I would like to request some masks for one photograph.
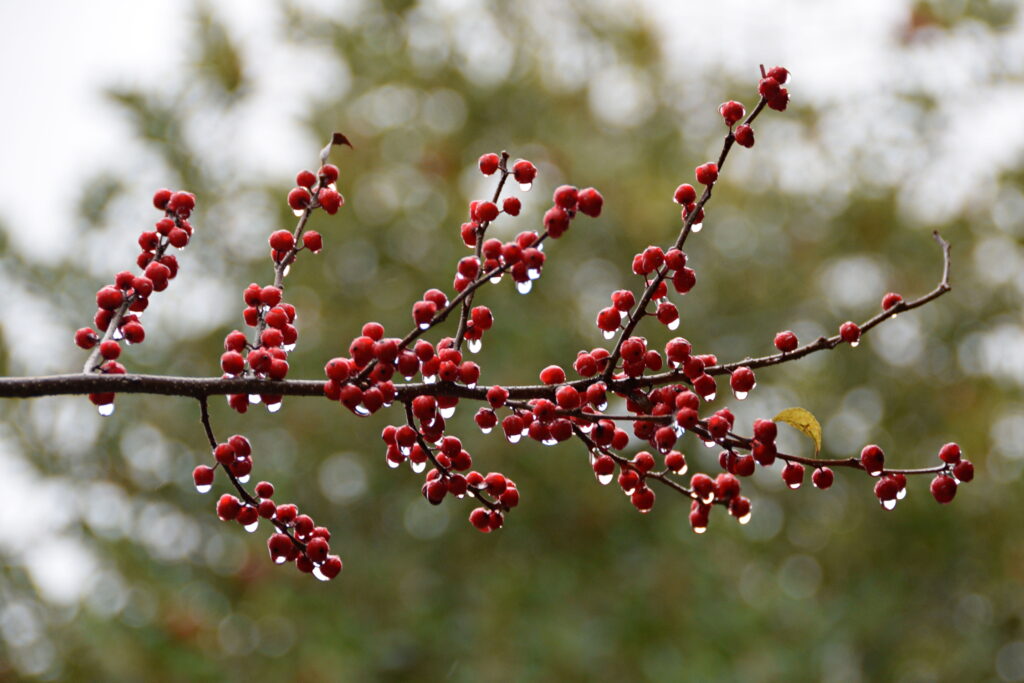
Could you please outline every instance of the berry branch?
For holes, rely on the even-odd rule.
[[[482,404],[473,419],[484,435],[498,428],[511,445],[526,437],[550,446],[576,438],[586,447],[598,483],[609,484],[618,472],[618,485],[638,510],[649,513],[655,503],[652,480],[691,499],[690,523],[695,532],[705,532],[714,505],[726,507],[742,524],[751,518],[752,503],[741,494],[741,480],[778,460],[785,464],[780,475],[789,488],[799,488],[809,466],[817,489],[831,487],[835,468],[860,469],[875,478],[874,494],[888,510],[905,494],[907,475],[934,475],[930,492],[940,504],[953,500],[959,483],[971,481],[974,467],[954,442],[941,447],[937,466],[899,469],[887,468],[881,446],[867,445],[857,457],[828,459],[783,453],[776,448],[777,422],[755,419],[750,437],[739,435],[730,408],[707,409],[717,395],[717,376],[728,374],[735,399],[742,400],[756,387],[754,369],[777,365],[846,343],[856,346],[864,334],[899,313],[923,306],[950,290],[950,244],[934,235],[943,252],[943,277],[933,291],[909,302],[893,292],[884,296],[881,311],[859,325],[846,321],[836,334],[801,346],[792,331],[780,332],[774,339],[778,354],[724,364],[712,353],[697,354],[686,339],[675,336],[660,353],[635,332],[648,316],[673,331],[679,327],[679,312],[669,297],[668,281],[680,296],[692,291],[697,279],[682,249],[690,235],[700,231],[714,187],[733,146],[754,147],[753,123],[766,108],[784,112],[789,100],[786,68],[761,69],[757,104],[748,116],[741,102],[727,101],[718,109],[728,129],[718,159],[695,168],[696,182],[704,187],[701,197],[690,183],[679,185],[672,199],[682,206],[682,229],[668,251],[652,245],[632,258],[632,271],[645,282],[639,298],[629,289],[611,293],[612,305],[599,311],[595,324],[614,345],[579,352],[572,366],[579,377],[570,380],[560,365],[549,365],[540,372],[540,384],[503,386],[480,383],[482,368],[462,356],[463,341],[474,354],[495,319],[490,307],[473,305],[476,290],[509,274],[520,294],[527,294],[545,266],[544,242],[562,238],[579,215],[599,217],[605,200],[597,190],[564,185],[555,189],[540,232],[525,230],[507,243],[487,238],[488,227],[502,214],[515,219],[522,206],[514,196],[497,203],[510,176],[526,191],[538,176],[536,166],[522,158],[509,167],[509,153],[483,155],[478,162],[483,175],[500,174],[491,201],[473,201],[459,234],[472,253],[456,263],[452,296],[432,288],[411,306],[413,328],[401,338],[386,337],[384,325],[368,321],[348,346],[348,355],[331,358],[324,367],[325,380],[288,379],[288,354],[298,338],[295,307],[283,301],[284,280],[300,251],[320,252],[323,238],[307,226],[317,208],[333,215],[345,202],[336,189],[339,168],[327,162],[332,146],[350,143],[337,133],[321,153],[319,172],[300,171],[286,201],[299,220],[293,230],[277,230],[269,236],[275,280],[269,285],[250,284],[244,291],[244,320],[254,331],[251,339],[238,329],[226,335],[221,378],[129,374],[118,362],[118,335],[133,343],[144,337],[138,318],[153,291],[161,291],[177,272],[177,261],[164,250],[188,243],[193,195],[162,190],[153,199],[165,217],[140,238],[142,276],[121,273],[97,294],[96,326],[103,336],[86,327],[76,333],[76,344],[91,351],[83,374],[0,379],[0,397],[21,398],[62,394],[86,394],[108,415],[116,393],[172,395],[196,399],[214,463],[197,467],[192,477],[200,492],[210,491],[218,468],[224,471],[236,495],[224,493],[216,505],[218,516],[254,531],[262,517],[275,528],[267,544],[274,563],[294,562],[298,569],[328,580],[341,572],[341,560],[329,553],[330,532],[292,505],[273,502],[274,486],[262,481],[251,492],[245,487],[253,467],[251,443],[240,434],[218,444],[210,421],[208,398],[226,394],[230,406],[241,413],[260,400],[274,413],[284,396],[323,396],[361,417],[402,403],[403,420],[382,430],[386,465],[424,475],[422,494],[431,504],[471,496],[479,505],[469,513],[469,522],[482,533],[500,529],[521,498],[516,484],[500,471],[484,474],[473,469],[473,457],[446,424],[463,400]],[[720,447],[717,476],[698,471],[683,483],[690,462],[676,444],[688,433],[708,447]],[[431,343],[426,337],[459,310],[455,335]],[[651,448],[626,457],[631,439],[628,430]],[[624,400],[625,410],[609,413],[609,396]]]

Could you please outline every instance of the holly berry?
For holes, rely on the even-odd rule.
[[[518,160],[513,166],[513,175],[516,181],[522,185],[530,185],[536,177],[537,173],[537,169],[531,162],[524,160]]]
[[[873,444],[864,447],[861,452],[860,457],[860,463],[864,470],[873,476],[876,476],[882,472],[884,468],[884,451],[878,446]]]
[[[581,213],[591,217],[598,217],[601,213],[603,205],[603,197],[595,188],[586,188],[578,192],[577,198],[578,208]]]
[[[498,170],[500,162],[500,157],[496,154],[490,153],[481,156],[478,163],[481,171],[484,175],[491,175]]]
[[[861,335],[861,331],[858,325],[851,321],[847,321],[840,326],[839,333],[842,340],[847,343],[854,344],[858,343]]]
[[[754,134],[750,125],[742,124],[735,129],[734,136],[736,143],[746,148],[750,148],[754,146],[755,142]]]
[[[745,109],[741,103],[734,101],[728,101],[720,105],[719,110],[727,126],[731,127],[745,115]]]
[[[956,481],[950,476],[944,474],[940,474],[932,480],[930,487],[930,491],[932,495],[938,503],[943,504],[949,503],[954,499],[957,489]]]
[[[903,301],[903,297],[897,293],[892,292],[885,294],[882,300],[882,308],[887,311]]]
[[[710,185],[717,181],[718,177],[718,168],[717,164],[710,162],[697,167],[695,173],[697,181],[704,185]]]
[[[686,206],[692,203],[696,200],[696,192],[693,186],[689,184],[681,184],[676,189],[674,195],[674,201],[678,204]]]
[[[829,488],[832,486],[834,479],[834,473],[829,467],[816,468],[812,475],[812,483],[819,489],[824,490]]]
[[[951,442],[941,447],[938,454],[939,459],[949,464],[955,464],[961,460],[961,450],[958,444]]]
[[[778,333],[775,337],[774,344],[778,350],[784,353],[791,352],[797,349],[798,345],[798,340],[796,335],[791,331],[784,331]]]
[[[301,211],[307,208],[312,201],[312,197],[308,189],[300,186],[292,189],[289,193],[287,199],[289,206],[295,211]]]

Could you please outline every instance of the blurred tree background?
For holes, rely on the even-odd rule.
[[[758,390],[742,404],[719,392],[748,430],[751,420],[793,405],[809,408],[824,424],[828,457],[853,455],[868,441],[885,447],[890,463],[908,468],[933,464],[938,446],[957,439],[978,468],[977,481],[939,508],[918,478],[893,513],[880,509],[865,476],[839,471],[829,492],[783,487],[778,470],[760,471],[748,484],[755,514],[747,527],[716,512],[708,534],[695,537],[687,523],[687,501],[660,490],[653,514],[640,516],[614,487],[599,486],[579,444],[512,446],[472,425],[469,405],[453,420],[480,470],[501,469],[518,482],[524,499],[503,530],[484,537],[466,523],[470,504],[450,500],[435,509],[419,496],[420,477],[386,468],[379,434],[394,410],[359,419],[323,400],[285,400],[283,411],[269,416],[260,405],[242,417],[217,400],[212,415],[218,435],[245,432],[254,442],[257,478],[274,481],[279,502],[292,501],[331,529],[346,570],[331,585],[273,566],[265,556],[265,529],[251,536],[213,514],[214,495],[198,496],[188,476],[194,465],[209,460],[194,401],[158,397],[119,397],[115,416],[105,420],[82,398],[45,399],[1,404],[0,473],[4,474],[7,522],[0,533],[0,676],[67,680],[1024,680],[1024,158],[1013,118],[1022,100],[1024,21],[1015,2],[888,2],[886,54],[821,74],[815,50],[784,50],[803,30],[853,30],[781,2],[796,35],[768,35],[761,44],[728,43],[734,26],[703,25],[707,16],[667,24],[665,9],[648,3],[273,3],[266,12],[277,42],[255,45],[216,4],[197,4],[177,18],[191,23],[175,77],[110,87],[106,93],[136,137],[74,191],[81,214],[58,259],[31,257],[17,224],[5,224],[0,271],[12,303],[1,325],[0,369],[8,375],[76,370],[70,332],[88,322],[93,291],[134,258],[136,233],[154,219],[147,195],[157,186],[185,188],[198,194],[198,234],[181,257],[182,274],[147,314],[147,342],[125,356],[130,371],[216,375],[222,337],[242,322],[240,292],[249,281],[269,283],[266,234],[295,223],[283,199],[299,166],[279,165],[267,174],[249,166],[254,154],[316,163],[316,152],[334,129],[351,136],[356,149],[334,151],[348,205],[334,218],[317,215],[323,254],[301,258],[287,281],[300,316],[292,376],[316,379],[368,319],[403,335],[410,325],[409,307],[426,287],[450,289],[466,205],[493,185],[475,170],[479,154],[506,149],[541,169],[522,215],[493,229],[505,237],[536,227],[554,185],[597,186],[606,210],[548,246],[548,265],[531,293],[521,297],[509,281],[480,293],[497,322],[478,357],[485,383],[532,383],[542,367],[604,343],[592,320],[612,289],[636,286],[629,263],[648,244],[670,244],[680,226],[671,191],[718,152],[724,99],[756,102],[757,63],[786,65],[795,74],[787,113],[767,112],[756,127],[757,146],[734,150],[700,232],[686,244],[699,286],[680,302],[681,334],[727,361],[771,352],[773,334],[792,328],[804,341],[873,315],[884,291],[917,297],[937,284],[941,255],[928,234],[936,228],[954,245],[954,292],[840,350],[760,372]],[[290,50],[292,130],[257,129],[267,95],[261,53]],[[689,437],[681,444],[692,466],[714,472],[714,454]],[[685,38],[726,30],[722,42],[688,51]],[[25,344],[20,326],[33,328],[41,345]],[[658,348],[673,334],[643,330]],[[783,446],[806,450],[807,443],[786,434]]]

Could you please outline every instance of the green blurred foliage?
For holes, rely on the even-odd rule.
[[[39,474],[77,483],[71,505],[83,513],[71,530],[95,548],[111,580],[73,612],[40,604],[23,569],[5,565],[0,595],[36,604],[56,650],[55,675],[66,680],[905,680],[992,680],[998,648],[1024,636],[1024,544],[1020,536],[1020,468],[994,476],[985,467],[993,416],[1020,397],[1013,382],[966,380],[955,361],[957,343],[1000,317],[1020,317],[1011,294],[979,296],[966,266],[976,228],[958,220],[942,228],[957,258],[953,293],[919,312],[921,359],[904,367],[888,364],[872,351],[874,342],[759,374],[758,409],[770,415],[792,404],[810,408],[825,425],[824,456],[849,456],[840,432],[851,406],[880,413],[869,434],[902,466],[930,465],[939,444],[956,437],[976,462],[980,474],[951,507],[936,507],[919,479],[893,514],[880,511],[863,476],[839,471],[833,491],[784,491],[773,469],[744,484],[755,505],[749,528],[715,514],[708,535],[694,536],[687,525],[688,502],[661,491],[653,514],[639,516],[617,491],[596,484],[579,445],[509,447],[499,435],[479,435],[466,405],[451,423],[483,471],[502,470],[518,482],[524,500],[500,533],[482,536],[464,522],[471,506],[455,500],[433,509],[419,495],[419,476],[385,467],[379,431],[398,416],[392,410],[361,420],[324,401],[289,399],[276,417],[257,406],[241,417],[216,400],[213,415],[217,435],[245,432],[255,444],[256,475],[330,528],[347,569],[328,586],[267,561],[263,538],[215,520],[212,495],[198,497],[187,473],[208,457],[193,401],[124,396],[83,459],[61,456],[59,442],[76,436],[38,426],[77,399],[49,399],[9,406],[2,418]],[[299,308],[300,344],[290,359],[293,377],[319,378],[324,360],[343,351],[366,320],[378,320],[397,336],[409,326],[408,306],[429,286],[450,287],[469,187],[487,188],[472,171],[479,154],[503,149],[541,164],[533,205],[502,234],[535,227],[548,190],[564,181],[601,188],[607,203],[599,220],[580,219],[562,240],[548,245],[548,266],[529,296],[519,296],[508,282],[480,292],[498,320],[478,358],[487,383],[533,383],[540,368],[603,342],[589,323],[612,289],[638,286],[628,273],[631,255],[651,243],[669,244],[679,227],[671,192],[708,153],[708,137],[686,135],[678,110],[659,97],[644,125],[615,127],[593,115],[579,89],[550,86],[544,52],[529,49],[538,30],[525,7],[502,3],[493,15],[513,49],[506,77],[473,80],[457,44],[468,37],[410,2],[384,2],[352,22],[284,4],[287,39],[345,66],[352,84],[338,96],[327,83],[306,109],[310,164],[331,130],[345,131],[356,143],[333,153],[349,203],[338,216],[313,219],[327,245],[321,256],[301,258],[288,280],[288,297]],[[770,352],[773,333],[795,324],[825,334],[840,322],[820,284],[822,268],[850,254],[881,266],[889,288],[913,297],[935,286],[941,259],[926,232],[907,224],[896,207],[896,189],[852,196],[838,209],[805,197],[730,183],[727,167],[702,231],[686,245],[700,284],[680,303],[685,337],[726,361]],[[281,169],[281,182],[251,181],[227,160],[214,165],[186,132],[190,113],[221,111],[245,102],[253,78],[227,26],[199,6],[189,86],[111,91],[137,132],[166,167],[166,183],[198,194],[197,241],[182,257],[182,278],[201,271],[234,292],[271,276],[263,248],[239,248],[239,239],[262,245],[268,229],[294,221],[283,201],[291,169]],[[611,23],[574,2],[582,48],[645,72],[658,91],[681,88],[664,80],[657,38],[640,17]],[[175,329],[172,341],[130,349],[125,360],[131,371],[215,375],[222,335],[241,323],[236,317],[202,336]],[[3,253],[3,271],[54,304],[71,329],[83,323],[97,281],[75,261],[50,267],[22,264]],[[82,216],[97,226],[128,180],[102,176],[83,186]],[[707,90],[675,93],[696,104],[752,95],[752,82],[725,83],[708,73]],[[249,233],[221,221],[249,201],[273,207]],[[715,471],[713,452],[690,440],[682,443],[694,467]],[[795,107],[784,115],[813,136],[819,112]],[[136,522],[108,527],[121,499]],[[781,116],[770,111],[757,129],[769,139]],[[652,345],[676,335],[648,328]],[[755,413],[723,398],[749,424]],[[130,242],[136,228],[124,225],[116,238]],[[409,45],[413,27],[432,40]],[[153,302],[159,307],[176,294],[176,285]],[[998,3],[968,3],[981,14]],[[914,11],[938,14],[930,1]]]

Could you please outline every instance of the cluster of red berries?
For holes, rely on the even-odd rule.
[[[243,318],[247,326],[255,330],[252,342],[242,331],[234,330],[225,337],[223,353],[220,360],[222,371],[229,377],[249,376],[283,381],[289,372],[288,353],[294,349],[299,334],[295,325],[296,309],[292,304],[283,301],[283,279],[300,251],[307,250],[315,254],[324,247],[321,234],[305,227],[310,214],[319,207],[332,216],[346,202],[336,188],[339,170],[335,165],[324,163],[316,174],[304,169],[297,174],[295,187],[288,194],[287,203],[301,219],[295,230],[276,230],[268,238],[271,259],[275,265],[275,283],[264,286],[252,282],[243,292]],[[228,397],[229,406],[241,413],[246,412],[251,398],[246,394],[233,394]],[[280,408],[282,396],[271,392],[260,394],[260,398],[273,412]]]
[[[145,330],[139,318],[149,305],[149,297],[155,292],[163,291],[178,273],[178,262],[174,255],[165,253],[170,246],[181,249],[187,246],[194,230],[188,219],[195,206],[195,197],[191,193],[161,189],[153,195],[153,206],[164,212],[164,217],[156,223],[153,230],[141,232],[138,241],[141,251],[137,259],[137,266],[143,271],[138,276],[127,270],[116,274],[113,283],[102,287],[96,294],[97,311],[94,317],[95,330],[88,327],[77,330],[74,337],[75,343],[83,349],[92,350],[84,371],[111,374],[125,374],[126,368],[117,361],[121,353],[121,341],[130,344],[141,343],[145,338]],[[113,411],[114,393],[93,393],[88,398],[107,416]]]
[[[330,532],[326,527],[316,526],[312,517],[300,513],[295,504],[276,504],[273,499],[274,487],[270,482],[262,481],[254,487],[255,495],[251,495],[240,486],[249,481],[253,464],[251,443],[243,435],[234,435],[225,442],[217,444],[213,450],[214,466],[200,465],[193,470],[193,480],[198,491],[203,494],[211,490],[217,468],[222,467],[243,498],[224,493],[218,500],[215,511],[222,521],[236,521],[250,533],[258,529],[260,517],[269,521],[277,530],[268,539],[268,547],[272,560],[277,564],[294,561],[300,571],[313,574],[322,580],[331,580],[342,570],[342,561],[335,555],[330,555]]]

